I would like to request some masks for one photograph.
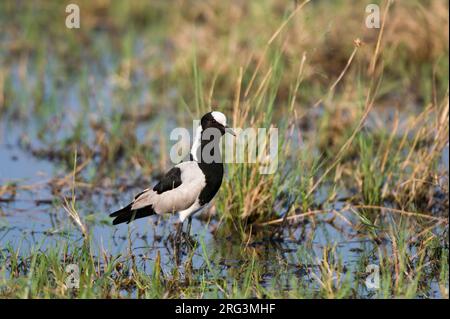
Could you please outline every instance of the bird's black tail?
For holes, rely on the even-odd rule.
[[[113,225],[121,224],[126,222],[127,224],[134,220],[155,214],[155,213],[152,207],[150,206],[145,207],[134,210],[131,209],[132,205],[132,203],[125,207],[109,215],[111,217],[116,217],[113,221]]]

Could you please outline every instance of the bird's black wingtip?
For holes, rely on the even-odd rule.
[[[128,224],[133,220],[141,218],[155,214],[155,213],[151,206],[140,208],[136,210],[132,210],[132,204],[130,204],[125,207],[117,211],[110,214],[109,216],[115,218],[112,222],[113,225],[117,225],[122,223],[126,223]]]
[[[131,210],[132,204],[130,204],[126,206],[108,215],[111,217],[116,217],[123,213],[123,212],[127,212]]]
[[[129,221],[129,216],[131,212],[131,210],[132,204],[130,204],[108,215],[113,218],[115,219],[112,221],[112,225],[117,225],[127,221],[128,219]]]
[[[112,225],[117,225],[121,223],[118,219],[119,218],[116,218],[112,221]]]

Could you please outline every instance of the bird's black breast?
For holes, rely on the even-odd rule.
[[[174,167],[166,173],[159,182],[153,189],[153,191],[156,191],[158,195],[166,191],[171,190],[181,185],[182,183],[181,176],[181,172],[180,168],[176,167]]]
[[[222,163],[198,163],[199,166],[205,176],[206,184],[199,196],[199,204],[202,206],[210,202],[215,195],[218,191],[221,185],[223,177],[224,172]]]

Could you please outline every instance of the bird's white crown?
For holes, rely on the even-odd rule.
[[[226,126],[226,117],[222,112],[216,111],[212,111],[211,114],[216,121],[224,126]]]

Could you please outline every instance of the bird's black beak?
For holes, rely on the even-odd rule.
[[[227,126],[225,126],[225,132],[230,134],[234,136],[236,136],[235,132],[229,127]]]

